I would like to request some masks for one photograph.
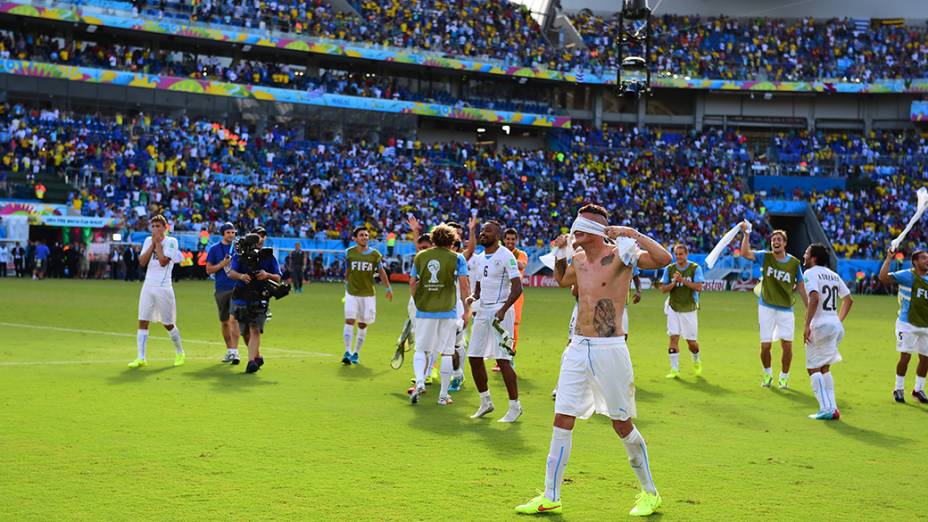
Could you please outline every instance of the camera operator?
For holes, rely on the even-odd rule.
[[[256,373],[264,363],[264,359],[260,354],[260,339],[268,312],[268,302],[266,297],[255,295],[270,282],[280,284],[281,274],[278,262],[272,255],[258,258],[257,250],[263,249],[267,234],[261,226],[242,238],[241,244],[237,244],[235,253],[232,257],[230,270],[228,276],[236,282],[232,302],[232,314],[238,320],[240,330],[249,350],[249,359],[245,373]],[[247,249],[254,245],[255,259],[242,259],[243,253],[240,249]],[[249,261],[255,264],[248,267]]]

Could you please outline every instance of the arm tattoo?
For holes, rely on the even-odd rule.
[[[563,278],[566,272],[567,266],[567,259],[560,259],[555,261],[555,279],[559,281]]]
[[[605,266],[612,263],[615,259],[616,255],[613,253],[606,256],[601,259],[601,266]]]
[[[612,337],[616,335],[616,326],[615,321],[616,311],[614,302],[610,299],[601,299],[596,304],[594,312],[593,325],[598,336],[603,337]]]

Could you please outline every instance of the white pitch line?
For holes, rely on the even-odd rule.
[[[137,335],[120,332],[111,332],[96,330],[69,328],[45,325],[34,325],[18,323],[0,322],[0,326],[62,332],[67,333],[100,335],[118,337],[136,338]],[[308,356],[325,357],[331,357],[333,354],[319,352],[296,350],[272,347],[262,347],[262,350],[274,351],[284,353]],[[195,344],[219,346],[224,346],[224,343],[218,342],[184,338],[182,343],[189,344]],[[150,336],[149,339],[167,342],[171,342],[169,337],[162,337]]]
[[[11,366],[32,366],[55,365],[79,365],[92,364],[105,365],[125,363],[125,359],[117,360],[77,360],[55,361],[8,361],[4,362],[0,361],[0,367]],[[149,363],[166,362],[173,362],[173,358],[161,358],[157,359],[148,359]],[[187,361],[196,360],[209,361],[216,359],[213,357],[187,357]],[[282,359],[295,359],[301,357],[296,355],[283,355],[281,356],[275,356],[273,360]]]

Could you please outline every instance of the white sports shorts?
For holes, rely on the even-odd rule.
[[[138,309],[138,321],[160,322],[166,325],[175,324],[176,320],[176,302],[174,293],[172,287],[163,287],[143,286],[140,295]]]
[[[896,320],[896,349],[898,352],[928,356],[928,328],[917,327],[909,323]]]
[[[698,316],[697,311],[687,312],[676,312],[670,307],[669,303],[665,302],[665,312],[667,316],[667,334],[670,336],[680,336],[689,341],[696,341],[698,332]]]
[[[374,323],[376,319],[376,296],[354,296],[346,293],[345,298],[344,312],[345,318],[369,325]]]
[[[794,338],[794,331],[795,327],[794,312],[791,310],[782,310],[771,308],[767,306],[759,305],[758,312],[760,339],[762,343],[774,342],[778,340],[792,342]]]
[[[817,324],[813,324],[811,332],[811,343],[806,343],[806,369],[819,368],[826,365],[832,365],[841,361],[842,357],[838,350],[838,346],[844,335],[844,331],[843,326],[839,320],[830,320]]]
[[[474,358],[505,360],[512,360],[511,355],[503,348],[499,346],[499,338],[492,325],[496,312],[499,308],[480,308],[474,318],[468,348],[468,356]],[[514,330],[514,311],[511,306],[500,325],[511,335]]]
[[[614,420],[626,420],[636,416],[635,390],[632,364],[624,337],[593,338],[575,335],[563,356],[558,380],[555,404],[555,413],[587,419],[595,412],[609,417]]]
[[[451,355],[454,351],[454,341],[456,330],[456,319],[452,318],[420,318],[415,319],[415,336],[416,340],[415,347],[415,351],[435,355]]]

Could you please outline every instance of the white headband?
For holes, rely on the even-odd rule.
[[[570,233],[573,236],[577,231],[596,235],[605,238],[610,243],[615,243],[605,232],[606,225],[601,224],[597,222],[578,215],[571,226]]]
[[[577,216],[570,229],[570,235],[566,247],[555,248],[551,253],[541,257],[542,262],[553,270],[555,261],[559,259],[571,259],[573,255],[574,232],[583,232],[603,237],[607,243],[616,245],[621,259],[626,265],[636,266],[639,254],[636,241],[630,238],[624,237],[616,239],[609,238],[604,231],[607,226],[581,216]]]

